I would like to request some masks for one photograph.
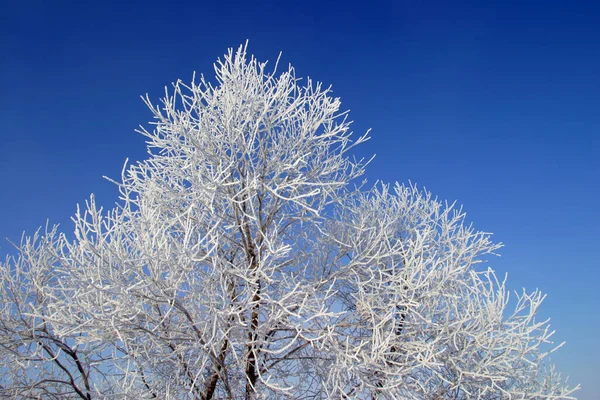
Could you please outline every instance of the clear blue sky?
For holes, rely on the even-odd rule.
[[[331,84],[345,107],[350,109],[357,133],[373,127],[373,139],[357,151],[362,155],[378,154],[368,172],[369,180],[413,181],[430,189],[441,198],[461,202],[477,228],[495,233],[496,239],[505,243],[501,258],[491,260],[500,273],[508,272],[510,288],[539,288],[548,293],[543,316],[551,316],[557,340],[569,343],[555,358],[561,370],[583,385],[581,399],[600,399],[600,265],[598,253],[600,246],[598,199],[600,195],[600,7],[593,2],[558,1],[396,1],[372,3],[367,7],[348,3],[228,1],[216,2],[142,2],[32,1],[4,1],[0,19],[0,254],[9,251],[5,236],[17,241],[23,229],[31,232],[48,218],[70,231],[69,217],[92,191],[102,204],[111,205],[116,198],[115,188],[100,176],[118,177],[125,158],[138,159],[145,157],[144,139],[132,131],[152,117],[138,97],[147,92],[156,100],[166,85],[179,78],[189,80],[194,70],[211,76],[213,62],[229,48],[249,40],[250,50],[260,58],[274,60],[282,50],[284,63],[291,62],[299,74]]]

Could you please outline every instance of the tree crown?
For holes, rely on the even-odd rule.
[[[354,185],[368,163],[350,158],[350,149],[368,139],[367,133],[353,140],[347,115],[329,89],[308,79],[303,85],[291,66],[283,73],[270,72],[242,47],[215,63],[216,82],[175,83],[158,107],[144,98],[154,117],[153,130],[139,129],[148,139],[149,159],[125,168],[119,186],[122,201],[107,213],[97,206],[93,197],[74,215],[75,237],[69,241],[55,227],[24,241],[18,257],[8,258],[1,268],[0,358],[3,362],[0,393],[14,396],[176,398],[212,399],[305,398],[453,398],[569,398],[573,391],[546,360],[553,347],[545,348],[552,335],[548,322],[535,319],[544,296],[538,291],[518,295],[515,311],[509,314],[506,284],[490,269],[476,266],[501,246],[465,222],[465,214],[452,204],[443,203],[415,185]]]

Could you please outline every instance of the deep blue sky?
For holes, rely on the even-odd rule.
[[[593,2],[561,1],[462,2],[450,1],[401,1],[370,3],[369,7],[347,3],[288,2],[105,2],[25,1],[3,2],[0,22],[0,254],[9,249],[5,237],[18,240],[23,230],[31,232],[48,218],[70,231],[69,216],[94,191],[102,204],[111,205],[116,198],[115,188],[100,176],[119,177],[124,160],[145,157],[144,139],[132,131],[152,117],[138,97],[148,92],[156,101],[170,81],[191,79],[193,70],[211,76],[215,59],[248,39],[250,52],[273,62],[281,50],[283,63],[293,63],[299,76],[308,76],[331,85],[345,108],[350,109],[357,133],[373,127],[372,140],[357,151],[361,155],[378,154],[367,173],[370,180],[413,181],[432,190],[437,196],[464,204],[469,217],[479,229],[494,232],[496,239],[506,244],[501,257],[491,261],[500,274],[509,272],[509,286],[514,289],[538,287],[549,294],[542,313],[552,318],[557,340],[569,342],[555,357],[560,369],[584,386],[580,399],[598,399],[600,391],[599,250],[600,142],[600,9]]]

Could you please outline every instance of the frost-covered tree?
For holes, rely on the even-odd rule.
[[[117,206],[105,213],[92,199],[74,215],[75,233],[72,240],[52,229],[24,240],[17,256],[1,264],[0,355],[0,395],[35,398],[282,399],[501,399],[567,399],[574,392],[546,359],[553,350],[548,322],[535,319],[544,296],[539,292],[517,294],[515,311],[509,311],[506,284],[480,262],[500,247],[465,223],[465,213],[413,185],[356,184],[367,163],[349,156],[350,149],[368,139],[367,134],[351,140],[350,123],[328,88],[296,77],[293,67],[280,74],[248,55],[244,46],[215,64],[216,82],[176,83],[158,107],[145,98],[154,115],[153,129],[139,131],[148,138],[149,159],[125,168],[119,186],[121,196]]]

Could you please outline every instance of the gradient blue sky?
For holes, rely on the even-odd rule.
[[[260,58],[274,61],[281,50],[283,63],[293,63],[298,73],[330,84],[355,122],[355,132],[373,128],[372,140],[357,150],[359,155],[378,154],[367,173],[369,181],[415,181],[444,199],[461,202],[477,228],[495,233],[495,238],[507,245],[491,264],[502,274],[508,271],[510,288],[539,288],[548,293],[542,316],[551,316],[558,341],[567,340],[567,346],[554,357],[562,371],[583,384],[580,399],[600,399],[600,276],[598,250],[600,246],[598,199],[600,195],[600,8],[595,2],[563,1],[507,1],[503,2],[417,1],[370,2],[370,6],[313,2],[140,2],[34,1],[3,1],[0,21],[0,254],[10,250],[5,236],[18,241],[23,230],[31,232],[48,219],[71,231],[69,218],[90,193],[96,193],[101,204],[112,205],[117,190],[100,176],[119,177],[124,160],[145,158],[144,138],[132,131],[152,117],[138,97],[148,92],[156,100],[167,85],[178,78],[190,80],[193,70],[212,76],[212,63],[228,49],[249,40],[249,50]]]

